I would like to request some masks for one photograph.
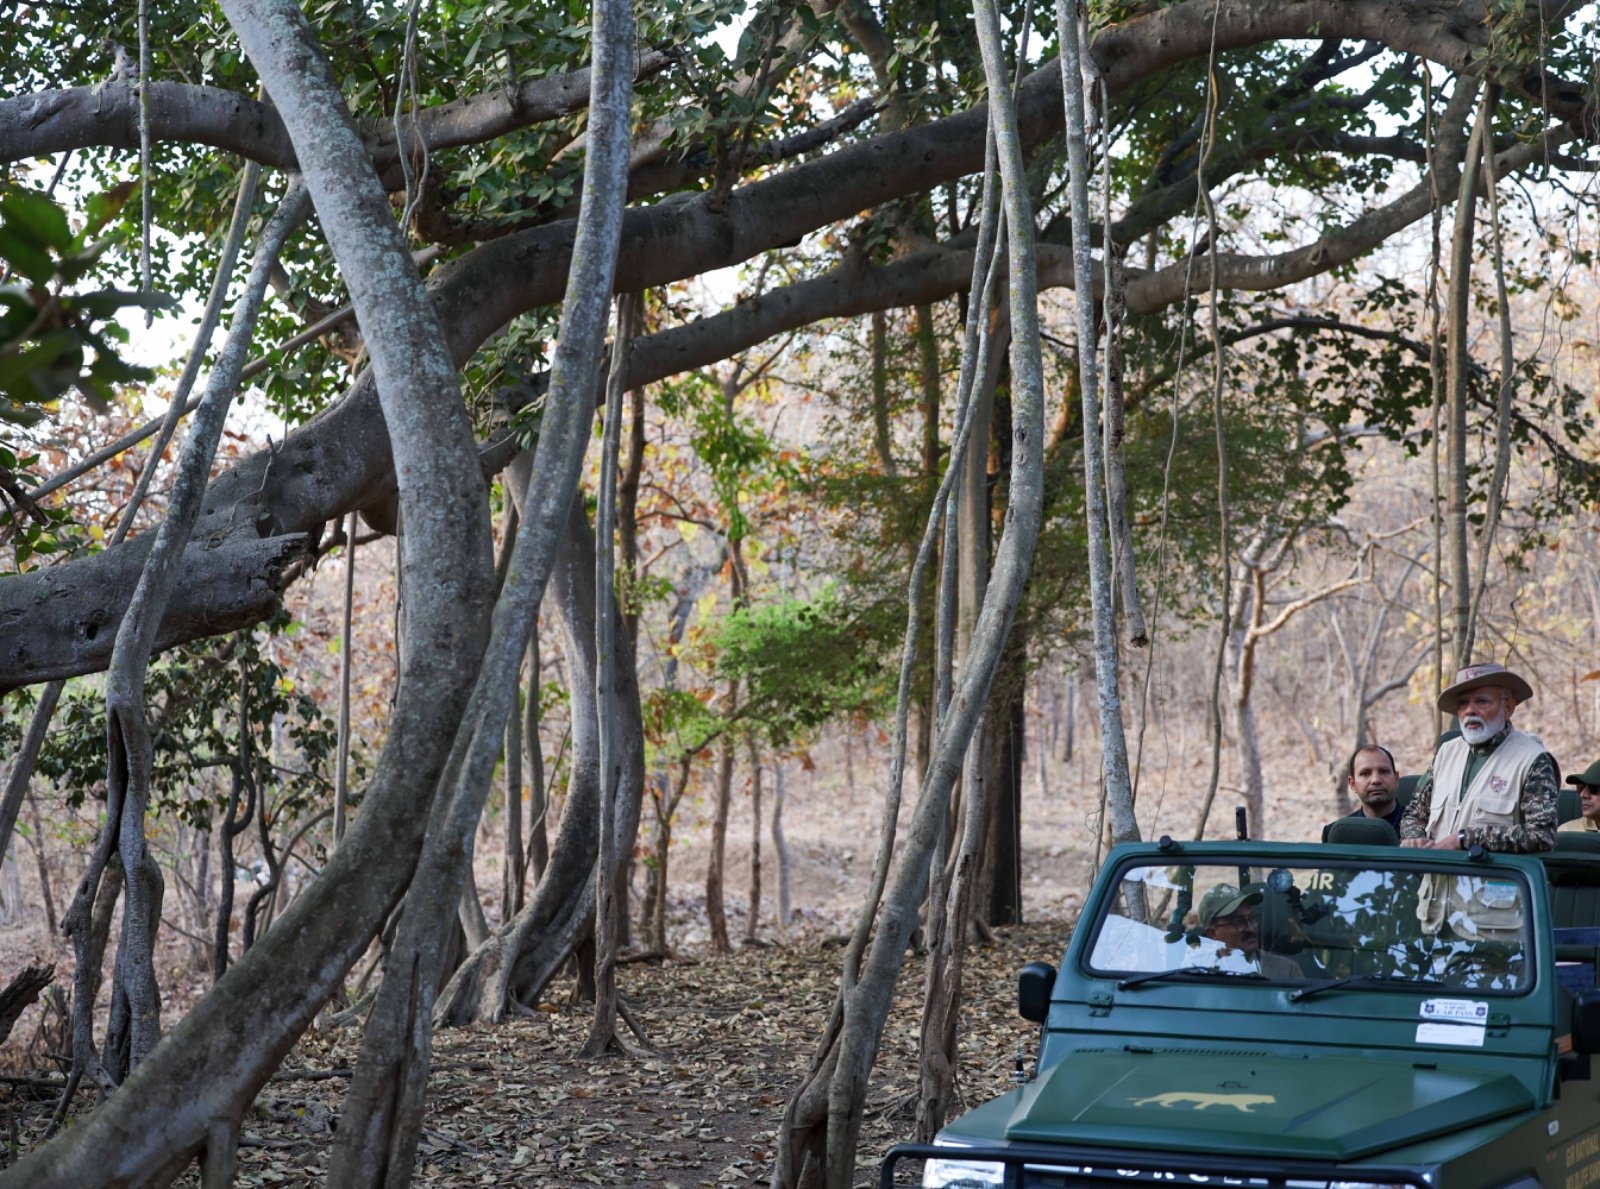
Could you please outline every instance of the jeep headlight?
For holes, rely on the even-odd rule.
[[[998,1163],[939,1158],[925,1161],[922,1182],[923,1189],[998,1189],[1004,1185],[1005,1175],[1005,1165]]]

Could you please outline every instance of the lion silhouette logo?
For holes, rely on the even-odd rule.
[[[1130,1100],[1135,1106],[1158,1105],[1166,1110],[1176,1106],[1187,1105],[1198,1111],[1217,1106],[1232,1107],[1242,1113],[1252,1113],[1255,1106],[1273,1104],[1277,1101],[1273,1095],[1240,1093],[1181,1092],[1175,1091]]]

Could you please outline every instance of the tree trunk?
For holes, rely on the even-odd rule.
[[[14,848],[6,851],[0,862],[0,924],[8,924],[17,920],[21,914],[24,907],[19,863]]]
[[[786,930],[790,926],[792,919],[791,878],[791,859],[782,824],[782,817],[786,799],[785,770],[782,761],[775,761],[774,766],[774,799],[770,830],[777,864],[777,919],[780,932]]]
[[[1021,844],[1021,801],[1024,765],[1025,691],[1024,659],[1014,647],[1007,650],[1002,674],[998,676],[992,730],[994,745],[990,766],[991,810],[987,849],[987,922],[993,926],[1020,925],[1024,919],[1021,892],[1022,861]]]
[[[751,830],[750,883],[745,938],[746,943],[754,943],[757,938],[762,895],[762,871],[761,848],[762,818],[762,772],[759,755],[753,739],[748,741],[747,748],[751,771]]]
[[[351,694],[353,659],[353,617],[356,567],[356,532],[359,521],[357,513],[351,511],[345,522],[344,584],[340,649],[340,686],[336,754],[333,829],[335,846],[343,837],[347,826],[348,769],[351,746]]]
[[[1062,736],[1062,752],[1061,759],[1064,764],[1071,764],[1074,758],[1076,738],[1076,712],[1078,701],[1078,674],[1075,668],[1068,672],[1065,693],[1065,721]]]
[[[959,1024],[965,952],[970,913],[980,883],[986,819],[991,816],[989,801],[993,793],[988,777],[993,769],[986,744],[997,735],[986,720],[968,755],[968,771],[977,778],[967,780],[960,834],[944,906],[932,906],[931,911],[943,911],[943,922],[932,932],[936,940],[928,952],[921,1034],[916,1131],[917,1142],[930,1142],[949,1117],[956,1093],[957,1034]]]
[[[1112,241],[1105,245],[1106,271],[1104,314],[1105,338],[1104,449],[1107,490],[1107,511],[1112,548],[1113,582],[1121,597],[1127,642],[1136,648],[1148,644],[1149,634],[1140,599],[1135,562],[1136,555],[1128,505],[1124,444],[1126,433],[1125,405],[1122,380],[1123,370],[1122,330],[1126,312],[1124,248]],[[1102,214],[1109,226],[1111,207],[1111,147],[1108,133],[1102,140],[1104,183]]]
[[[548,805],[540,729],[541,668],[538,618],[535,614],[530,625],[524,672],[527,695],[522,707],[523,718],[519,733],[524,747],[522,763],[529,789],[528,818],[523,888],[518,891],[519,910],[525,903],[525,890],[529,874],[536,885],[548,864],[549,851],[547,817]],[[505,486],[516,509],[519,529],[528,513],[527,500],[533,460],[529,451],[522,451],[507,465]],[[509,920],[508,916],[501,919],[502,926]]]
[[[595,895],[594,948],[595,1008],[590,1031],[580,1055],[594,1058],[620,1043],[616,1028],[617,1011],[616,962],[621,924],[627,913],[626,857],[632,849],[618,850],[616,820],[623,763],[619,729],[624,723],[615,701],[622,653],[633,663],[631,640],[615,609],[616,567],[615,515],[624,359],[640,319],[642,298],[635,294],[619,298],[604,417],[604,433],[596,513],[594,643],[596,658],[596,713],[600,788]]]
[[[618,540],[622,574],[619,591],[623,628],[635,653],[638,645],[638,625],[643,603],[639,585],[638,498],[647,443],[646,394],[644,387],[634,387],[629,393],[630,412],[628,456],[618,486]],[[631,848],[626,855],[621,897],[622,910],[619,916],[617,943],[620,952],[632,944],[632,917],[628,910],[635,868],[635,856]],[[639,333],[643,333],[645,310],[642,304],[639,314]]]
[[[444,789],[428,827],[428,838],[391,959],[395,963],[369,1018],[329,1177],[335,1186],[402,1184],[409,1180],[425,1098],[441,928],[462,884],[463,858],[478,822],[535,617],[560,544],[589,538],[580,501],[573,499],[591,422],[597,365],[612,290],[625,189],[632,82],[633,20],[627,0],[600,0],[593,12],[590,116],[578,227],[540,439],[505,588],[496,604],[490,646],[451,752]],[[574,719],[594,707],[592,683],[586,703],[573,696]],[[584,757],[594,780],[599,749],[591,744]],[[587,581],[593,585],[592,553]],[[578,863],[586,878],[590,863]]]
[[[48,931],[53,935],[59,930],[47,853],[44,844],[44,827],[39,808],[30,790],[27,795],[32,822],[30,841],[35,857]]]
[[[1260,569],[1246,565],[1238,583],[1237,603],[1227,611],[1230,620],[1229,647],[1233,661],[1233,709],[1240,750],[1240,761],[1249,833],[1252,838],[1268,837],[1265,815],[1264,778],[1253,696],[1256,642],[1262,621],[1262,604],[1265,598],[1264,575]]]
[[[871,356],[872,408],[875,446],[881,471],[889,477],[897,474],[893,455],[890,422],[887,347],[888,328],[886,311],[873,312],[871,320]]]
[[[679,761],[677,782],[668,791],[664,773],[658,779],[652,797],[656,817],[654,832],[654,862],[650,901],[648,943],[651,951],[666,954],[668,950],[666,919],[669,884],[669,866],[672,825],[676,811],[686,791],[692,768],[692,757],[686,754]]]
[[[526,876],[526,857],[523,844],[522,806],[523,802],[523,693],[520,686],[508,716],[502,749],[503,767],[504,838],[502,852],[500,922],[508,921],[521,909]]]
[[[238,379],[247,357],[269,270],[282,244],[310,210],[306,191],[295,184],[263,232],[243,298],[234,312],[234,323],[203,398],[193,416],[164,520],[156,535],[116,638],[106,684],[107,776],[107,816],[90,865],[94,881],[113,844],[123,865],[125,900],[107,1045],[107,1069],[116,1082],[146,1058],[160,1038],[160,995],[154,969],[154,942],[159,927],[164,881],[145,839],[145,821],[152,789],[153,745],[145,699],[145,676],[168,600],[178,583],[183,555],[204,496],[211,465]],[[72,905],[80,921],[88,906],[82,897]],[[125,1039],[126,1065],[120,1057]]]
[[[9,850],[15,823],[23,801],[28,792],[39,754],[64,683],[53,681],[45,685],[39,696],[18,753],[11,759],[3,797],[0,801],[0,854]]]
[[[572,765],[565,807],[544,875],[522,910],[465,960],[439,996],[433,1015],[440,1026],[503,1020],[513,998],[525,1003],[533,1001],[586,932],[594,901],[593,869],[598,851],[598,736],[593,713],[580,713],[582,706],[594,706],[595,658],[594,541],[580,502],[574,500],[549,584],[560,612],[569,667],[572,720]],[[622,721],[619,740],[623,767],[618,781],[617,852],[631,849],[637,831],[643,776],[643,729],[634,659],[624,635],[618,634],[617,710]],[[617,615],[615,601],[609,601],[610,613]]]
[[[1467,340],[1471,301],[1471,277],[1478,178],[1491,107],[1486,95],[1472,130],[1462,165],[1452,240],[1447,319],[1447,495],[1448,579],[1451,591],[1452,669],[1457,671],[1471,663],[1471,631],[1470,614],[1471,582],[1468,558],[1467,402],[1469,373],[1472,365]],[[1457,86],[1468,86],[1464,79]]]
[[[235,891],[235,871],[234,840],[250,826],[255,813],[255,781],[247,779],[244,769],[248,753],[248,712],[249,674],[247,666],[241,663],[240,706],[238,717],[240,734],[239,745],[231,767],[231,786],[225,814],[217,831],[218,861],[220,884],[212,957],[213,982],[219,981],[226,972],[230,958],[230,941]],[[241,809],[241,793],[246,796]]]
[[[1111,563],[1106,514],[1103,447],[1093,288],[1094,267],[1090,239],[1089,174],[1084,96],[1085,75],[1080,60],[1087,19],[1081,0],[1057,0],[1057,26],[1062,48],[1061,75],[1066,107],[1068,166],[1074,265],[1078,367],[1082,409],[1089,580],[1103,757],[1102,770],[1113,842],[1135,841],[1140,837],[1132,798],[1118,678],[1118,655],[1111,585]]]
[[[705,890],[706,910],[712,950],[716,953],[726,953],[731,949],[724,906],[724,870],[726,842],[735,759],[733,739],[725,737],[719,751],[716,789]],[[730,701],[736,704],[737,694],[735,684]]]
[[[540,729],[540,693],[539,627],[536,620],[531,630],[526,660],[526,691],[522,734],[529,791],[528,814],[527,870],[524,880],[524,888],[529,876],[536,885],[543,876],[549,862],[548,820],[549,804],[545,778]],[[525,896],[519,893],[519,912]]]
[[[916,925],[932,854],[960,762],[973,736],[1030,566],[1042,516],[1044,426],[1032,211],[996,13],[986,0],[974,4],[1003,179],[1010,261],[1008,285],[1012,301],[1015,440],[1010,505],[991,575],[988,599],[973,635],[973,648],[938,737],[889,894],[858,975],[847,963],[835,1009],[813,1064],[786,1107],[773,1183],[777,1188],[825,1183],[829,1189],[849,1189],[854,1180],[855,1155],[867,1085],[909,936]],[[874,906],[868,906],[861,926],[871,926]]]
[[[377,394],[388,430],[407,533],[402,543],[412,626],[405,634],[390,734],[358,819],[314,886],[295,901],[281,927],[241,959],[183,1020],[183,1043],[158,1045],[115,1098],[6,1172],[6,1180],[36,1186],[74,1187],[94,1183],[166,1183],[207,1145],[218,1117],[238,1118],[370,939],[410,877],[433,793],[482,643],[490,568],[484,491],[469,426],[435,317],[331,75],[297,8],[286,2],[228,1],[228,11],[286,126],[367,338]]]
[[[651,952],[663,954],[668,953],[666,921],[671,832],[671,815],[666,803],[669,794],[664,786],[664,777],[658,776],[651,794],[651,800],[655,815],[652,834],[652,863],[647,887],[646,945]]]

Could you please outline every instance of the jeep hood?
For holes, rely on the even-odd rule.
[[[1005,1132],[1010,1140],[1126,1146],[1151,1149],[1225,1153],[1241,1151],[1301,1159],[1347,1160],[1533,1108],[1532,1095],[1514,1077],[1486,1071],[1371,1059],[1305,1058],[1248,1053],[1141,1052],[1113,1051],[1071,1053],[1024,1089]]]

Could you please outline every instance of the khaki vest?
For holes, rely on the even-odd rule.
[[[1428,833],[1435,840],[1441,840],[1469,827],[1513,825],[1519,822],[1522,783],[1532,765],[1546,750],[1538,738],[1512,727],[1503,741],[1485,761],[1464,793],[1461,787],[1471,747],[1463,737],[1443,744],[1435,756]],[[1522,927],[1522,916],[1516,896],[1506,899],[1493,880],[1431,874],[1423,878],[1419,891],[1418,916],[1423,933],[1434,934],[1448,920],[1457,934],[1467,938],[1514,937]]]
[[[1439,748],[1434,763],[1428,834],[1437,841],[1470,827],[1516,825],[1520,820],[1520,801],[1523,782],[1534,762],[1547,751],[1539,738],[1512,727],[1504,740],[1486,760],[1464,794],[1461,786],[1471,748],[1464,738],[1453,739]]]

